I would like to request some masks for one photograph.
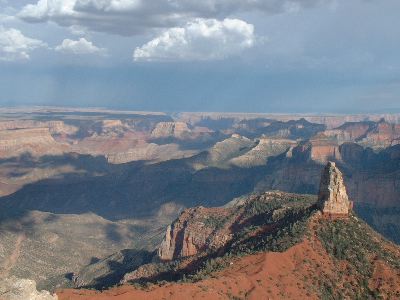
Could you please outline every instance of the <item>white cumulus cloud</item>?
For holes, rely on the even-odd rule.
[[[40,40],[27,37],[20,31],[16,29],[12,28],[5,28],[0,25],[0,60],[6,61],[27,60],[30,58],[30,52],[38,48],[47,47],[46,43],[45,43]]]
[[[253,47],[255,41],[254,26],[238,19],[224,19],[222,22],[215,19],[198,19],[189,22],[183,27],[177,27],[171,28],[165,31],[160,35],[142,46],[135,49],[133,55],[134,61],[146,61],[191,60],[217,60],[236,55],[245,49]]]
[[[33,22],[37,22],[46,21],[54,17],[62,17],[66,18],[69,17],[73,17],[76,13],[74,10],[76,0],[40,0],[35,4],[29,4],[25,6],[21,10],[18,15],[23,19]]]
[[[84,54],[97,54],[102,55],[106,54],[106,49],[104,48],[100,48],[96,46],[90,41],[89,41],[84,38],[80,38],[79,40],[64,39],[62,43],[55,48],[56,51],[66,53],[79,55]]]

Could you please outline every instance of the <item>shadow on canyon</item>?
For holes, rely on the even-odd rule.
[[[75,284],[83,288],[93,288],[99,290],[108,288],[120,283],[124,276],[126,274],[133,271],[142,265],[150,263],[156,252],[145,251],[147,250],[124,249],[115,253],[108,257],[100,260],[96,258],[91,259],[93,262],[81,270],[76,279],[74,278],[74,274],[69,273],[64,276],[72,282],[75,280]],[[100,269],[103,273],[98,273]],[[105,273],[104,270],[108,270]],[[98,276],[99,274],[103,275]]]
[[[62,174],[55,178],[45,179],[25,186],[18,191],[11,195],[0,198],[0,209],[6,214],[21,211],[36,210],[59,214],[79,214],[91,212],[110,220],[116,220],[128,218],[147,218],[155,215],[163,204],[173,202],[188,207],[200,205],[211,206],[217,206],[222,205],[234,198],[252,191],[256,183],[265,173],[265,167],[260,167],[245,169],[234,167],[226,169],[211,167],[200,170],[195,170],[186,158],[148,165],[143,162],[138,162],[109,167],[106,174],[101,176],[94,176],[96,172],[84,167],[85,172],[81,174]]]
[[[14,194],[0,198],[0,214],[9,216],[25,211],[36,210],[58,214],[81,214],[90,212],[112,221],[130,218],[150,218],[158,215],[162,206],[172,202],[182,207],[205,206],[221,206],[235,198],[254,192],[260,192],[271,190],[308,194],[317,194],[323,164],[311,159],[310,150],[305,143],[293,150],[292,157],[285,153],[269,158],[266,165],[246,168],[209,166],[198,170],[193,165],[204,160],[204,153],[190,158],[171,160],[154,164],[147,164],[143,162],[136,162],[119,165],[109,165],[100,158],[87,158],[70,162],[85,171],[78,176],[74,174],[65,174],[55,178],[42,180],[25,186]],[[400,214],[396,213],[386,220],[387,224],[381,225],[372,217],[378,210],[383,213],[399,207],[400,183],[400,145],[390,147],[378,153],[355,144],[343,144],[339,148],[342,159],[339,161],[332,157],[327,159],[336,160],[344,175],[350,197],[355,201],[355,210],[373,226],[390,238],[398,242],[400,238],[393,228],[400,228]],[[48,157],[43,160],[65,161],[69,159]],[[105,175],[93,176],[99,169],[106,170]],[[110,228],[111,240],[119,237],[113,236]]]

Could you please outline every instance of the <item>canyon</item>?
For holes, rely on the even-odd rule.
[[[247,228],[247,219],[243,216],[242,223],[235,223],[233,219],[220,225],[220,218],[239,217],[240,206],[260,198],[262,203],[287,197],[301,199],[304,194],[318,195],[320,188],[320,177],[327,163],[332,162],[340,171],[348,197],[354,204],[354,213],[387,238],[400,244],[400,142],[400,115],[298,115],[203,113],[178,113],[174,114],[63,108],[25,108],[21,109],[0,109],[0,266],[11,276],[35,281],[39,290],[46,289],[52,292],[57,288],[91,286],[100,288],[109,283],[117,284],[123,275],[136,271],[133,277],[154,271],[137,266],[148,264],[156,252],[160,261],[169,261],[199,255],[206,248],[215,251],[234,241],[234,234],[227,227]],[[282,207],[274,212],[277,219],[288,207]],[[189,241],[186,245],[173,242],[177,240]],[[338,186],[339,194],[344,195],[343,188]],[[252,261],[262,259],[257,256],[248,259]],[[43,245],[50,246],[49,251],[42,249]],[[333,205],[329,212],[338,210]]]

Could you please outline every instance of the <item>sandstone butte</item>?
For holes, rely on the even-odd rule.
[[[318,201],[323,215],[332,217],[339,216],[348,216],[349,213],[352,207],[352,202],[349,200],[341,171],[337,167],[335,163],[330,161],[327,164],[322,173],[319,192]]]

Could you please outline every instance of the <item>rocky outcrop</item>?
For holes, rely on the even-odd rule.
[[[0,279],[0,296],[2,300],[56,300],[59,298],[55,295],[51,295],[48,291],[37,291],[35,281],[26,279],[19,279],[15,277],[9,277],[11,278]]]
[[[220,164],[228,161],[233,158],[237,157],[246,153],[250,150],[257,144],[252,140],[238,134],[233,134],[232,136],[224,140],[217,143],[211,148],[209,149],[208,154],[207,160],[209,164]]]
[[[32,128],[30,129],[26,129],[6,130],[0,131],[0,157],[6,157],[17,156],[24,153],[29,153],[35,156],[48,155],[58,155],[63,153],[68,150],[68,146],[56,142],[53,137],[52,137],[48,128]]]
[[[273,122],[268,127],[258,129],[257,132],[259,134],[263,134],[266,136],[271,137],[291,139],[295,140],[300,139],[308,139],[320,132],[324,131],[327,127],[324,125],[309,122],[303,118],[297,120],[290,120],[286,122],[278,121]]]
[[[121,120],[103,120],[102,123],[103,128],[118,127],[122,127],[124,126]]]
[[[337,161],[341,161],[342,159],[340,151],[340,146],[334,141],[326,139],[312,139],[306,142],[301,142],[292,146],[292,153],[288,156],[296,161],[309,162],[314,162],[320,165],[324,165],[331,160]]]
[[[267,192],[262,194],[254,194],[232,202],[229,206],[209,208],[201,207],[187,209],[168,227],[163,241],[158,250],[158,258],[151,263],[141,266],[134,271],[125,275],[121,283],[151,280],[169,280],[174,277],[192,273],[195,269],[204,267],[203,262],[210,257],[220,256],[231,251],[236,251],[249,253],[267,240],[271,241],[272,236],[276,235],[281,227],[291,223],[295,223],[308,216],[315,210],[316,196],[292,194],[277,192]],[[295,234],[290,238],[290,243],[297,241]]]
[[[206,249],[217,249],[224,245],[231,237],[230,233],[220,230],[217,234],[215,226],[223,223],[223,219],[229,215],[229,209],[217,208],[210,208],[199,207],[186,210],[180,215],[180,217],[169,226],[167,228],[165,236],[158,250],[158,255],[159,259],[165,261],[195,255],[200,251]]]
[[[168,225],[163,241],[162,241],[158,250],[158,257],[164,260],[172,260],[174,255],[174,247],[173,234],[172,230],[171,225]]]
[[[315,138],[320,140],[326,138],[330,139],[340,145],[346,142],[355,142],[365,147],[369,147],[378,150],[400,143],[400,124],[393,124],[382,119],[378,122],[367,121],[357,122],[348,122],[337,128],[324,131]]]
[[[181,138],[190,133],[191,130],[189,128],[186,123],[182,122],[159,122],[153,130],[151,134],[151,137],[156,139],[161,138],[171,138],[169,137]]]
[[[186,112],[178,114],[179,119],[193,125],[204,122],[207,119],[209,123],[218,121],[221,123],[233,123],[238,124],[244,120],[250,120],[250,121],[258,119],[273,120],[277,120],[286,122],[292,120],[298,120],[302,118],[313,123],[323,124],[327,126],[327,129],[331,129],[336,128],[347,122],[379,121],[382,117],[390,123],[400,124],[400,114],[377,114],[335,115],[312,115],[306,114],[302,115],[284,114],[281,115],[277,114],[253,113],[252,114],[246,113],[215,113],[207,112],[209,113],[199,112]]]
[[[375,124],[375,125],[366,135],[360,142],[361,145],[377,149],[382,149],[390,146],[395,145],[400,143],[400,124],[395,124],[389,123],[382,119],[381,121]]]
[[[65,124],[63,121],[55,121],[57,120],[50,121],[46,121],[24,120],[18,120],[14,121],[0,121],[0,130],[8,130],[23,129],[44,128],[48,128],[51,134],[74,134],[80,129],[75,126]]]
[[[131,148],[125,151],[110,153],[105,155],[109,163],[115,164],[119,164],[134,161],[144,160],[149,161],[163,161],[171,159],[178,159],[191,156],[197,153],[196,151],[188,150],[180,150],[178,144],[168,144],[160,145],[153,143],[144,143],[142,144]]]
[[[341,171],[337,168],[335,162],[329,162],[324,169],[322,174],[319,193],[319,204],[324,215],[333,216],[337,216],[341,215],[345,216],[348,215],[352,207],[352,203],[349,201],[346,189]]]
[[[257,145],[246,153],[240,156],[233,158],[230,162],[236,166],[245,167],[249,167],[265,165],[267,162],[269,157],[275,156],[281,154],[285,152],[289,149],[298,144],[294,141],[285,139],[276,139],[262,138],[257,141]]]
[[[201,254],[221,251],[241,230],[256,223],[262,223],[271,217],[271,224],[286,215],[291,210],[289,203],[296,198],[304,200],[303,204],[316,203],[313,197],[284,193],[276,191],[272,191],[261,194],[253,194],[242,199],[232,202],[228,206],[211,208],[199,207],[187,209],[167,228],[165,236],[158,250],[158,258],[162,261],[169,261]],[[258,229],[262,231],[271,229],[267,226]],[[267,214],[268,209],[272,209],[271,214]]]
[[[341,155],[339,149],[339,145],[335,142],[334,142],[327,140],[311,140],[310,143],[310,158],[314,161],[322,164],[326,164],[329,160],[341,160]]]
[[[353,142],[359,140],[366,135],[368,131],[372,129],[375,123],[370,121],[368,122],[348,122],[337,128],[325,131],[322,135],[336,140],[339,145],[345,142]]]

